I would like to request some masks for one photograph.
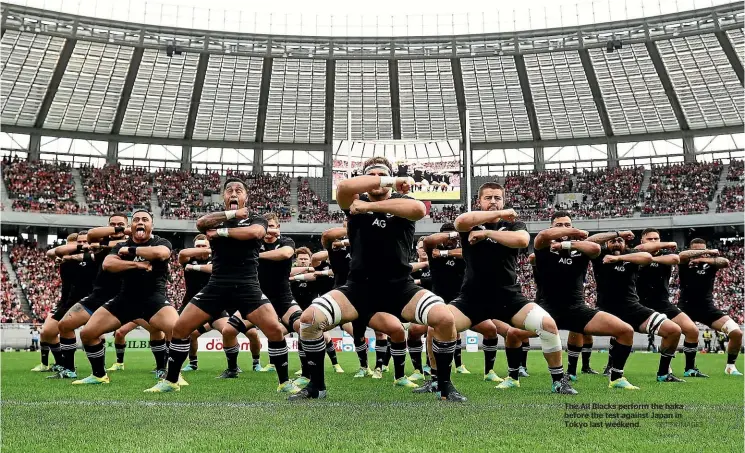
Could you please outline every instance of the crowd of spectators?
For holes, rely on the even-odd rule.
[[[743,183],[729,186],[723,188],[717,198],[717,212],[743,212],[745,209],[744,194],[744,188]]]
[[[47,162],[43,161],[31,162],[14,157],[5,156],[2,161],[4,182],[9,198],[13,199],[12,207],[13,211],[24,211],[61,214],[76,214],[80,212],[80,208],[75,200],[75,188],[70,164],[62,162]]]
[[[722,163],[717,162],[695,162],[653,167],[649,186],[645,195],[645,203],[642,211],[643,215],[682,215],[708,212],[709,208],[708,204],[716,191],[722,168]]]
[[[457,217],[461,214],[465,212],[465,205],[443,205],[440,207],[436,205],[432,205],[429,214],[434,223],[450,223],[454,222]]]
[[[291,221],[290,192],[290,176],[286,174],[281,174],[275,175],[250,173],[232,170],[228,170],[227,175],[228,178],[233,177],[238,178],[245,182],[247,187],[248,202],[250,211],[255,214],[264,214],[270,212],[276,213],[279,217],[281,222]]]
[[[576,213],[578,218],[595,219],[603,217],[631,217],[639,203],[639,196],[644,176],[644,167],[638,167],[623,167],[586,170],[577,174],[577,186],[575,191],[584,195],[582,203],[573,203],[567,206],[558,206],[563,209],[568,209]]]
[[[166,169],[157,171],[153,177],[153,188],[161,208],[161,217],[165,218],[186,219],[196,219],[205,213],[212,211],[213,205],[209,198],[214,194],[220,194],[220,175],[216,172],[206,173],[186,172],[178,170]]]
[[[573,183],[569,173],[562,171],[542,171],[531,173],[521,173],[508,175],[505,181],[505,187],[507,196],[512,207],[516,210],[545,208],[553,201],[556,194],[561,193],[573,193]]]
[[[166,286],[167,299],[173,304],[176,309],[180,309],[185,293],[184,268],[178,263],[178,250],[173,250],[169,262],[169,277]]]
[[[10,259],[20,285],[29,303],[33,322],[43,322],[49,312],[53,310],[60,297],[61,280],[54,260],[48,259],[45,254],[46,250],[38,247],[34,241],[29,243],[20,243],[11,249]]]
[[[107,216],[114,212],[131,212],[135,209],[144,209],[151,210],[150,200],[152,192],[152,175],[147,169],[139,167],[121,167],[117,165],[108,165],[101,168],[95,168],[88,166],[80,166],[81,180],[87,205],[87,213],[93,215]]]
[[[744,286],[745,270],[744,261],[745,257],[743,247],[744,243],[743,239],[726,243],[720,243],[715,246],[724,257],[728,259],[730,263],[729,267],[718,271],[716,279],[713,296],[718,307],[728,313],[731,318],[740,325],[745,321],[744,316],[745,304],[743,290]]]
[[[320,198],[310,187],[307,179],[302,180],[298,176],[298,221],[302,223],[342,223],[346,215],[341,211],[329,211],[329,205]]]
[[[743,177],[745,166],[745,160],[736,160],[732,159],[729,164],[729,170],[727,176],[727,181],[738,181],[743,182]]]
[[[0,295],[0,323],[24,323],[30,321],[29,317],[24,313],[20,304],[16,291],[16,285],[11,283],[8,271],[4,264],[0,264],[1,275],[0,278],[0,288],[2,292]]]

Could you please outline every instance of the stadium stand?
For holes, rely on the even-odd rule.
[[[206,212],[212,212],[213,205],[211,201],[205,201],[205,197],[210,197],[214,194],[220,194],[221,190],[220,183],[220,175],[216,172],[205,173],[187,172],[172,170],[158,170],[153,177],[153,189],[158,199],[158,203],[162,210],[161,217],[165,218],[188,219],[196,219]]]
[[[721,163],[717,162],[708,163],[704,162],[697,162],[653,167],[649,187],[645,195],[645,203],[643,209],[643,215],[657,215],[705,213],[709,210],[708,204],[716,191],[722,167]]]
[[[106,216],[113,212],[119,211],[130,212],[135,209],[144,209],[151,210],[150,201],[152,190],[152,175],[145,168],[129,167],[121,167],[117,165],[108,165],[101,168],[93,168],[89,166],[80,166],[80,172],[88,214]]]
[[[3,176],[9,197],[13,199],[13,211],[26,211],[46,213],[71,214],[78,213],[80,209],[75,199],[75,189],[70,165],[63,163],[54,163],[41,161],[35,162],[30,162],[16,158],[12,159],[6,156],[3,160]]]
[[[46,258],[44,249],[36,247],[36,243],[20,243],[11,249],[10,260],[22,289],[28,300],[31,312],[30,314],[33,322],[43,322],[50,311],[52,311],[59,300],[61,283],[58,270],[53,260]]]
[[[178,263],[178,250],[173,250],[169,262],[169,271],[170,273],[166,288],[167,299],[178,309],[181,307],[185,292],[184,268]]]
[[[743,184],[737,184],[737,185],[725,187],[717,197],[717,212],[743,212],[745,208]]]
[[[5,264],[0,264],[1,275],[0,280],[0,289],[2,292],[0,295],[0,323],[22,323],[29,322],[30,318],[23,311],[16,293],[15,285],[11,283]]]
[[[298,186],[298,214],[297,221],[303,223],[342,223],[345,217],[342,211],[329,212],[328,203],[321,200],[319,196],[311,189],[308,180],[301,180]]]

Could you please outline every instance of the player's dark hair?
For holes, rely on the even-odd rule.
[[[236,177],[228,177],[225,182],[223,186],[223,193],[227,187],[228,184],[235,182],[241,183],[243,186],[244,190],[247,190],[247,186],[245,182],[241,179]]]
[[[492,189],[499,190],[501,191],[503,196],[504,196],[505,192],[505,190],[503,186],[496,182],[486,182],[479,187],[478,194],[478,198],[480,199],[482,195],[484,190],[488,189]]]
[[[128,215],[122,212],[116,212],[112,214],[111,214],[108,219],[109,223],[111,220],[111,218],[116,217],[121,217],[125,219],[126,220],[128,220]]]
[[[380,156],[376,156],[365,160],[362,166],[363,170],[369,166],[374,165],[385,165],[389,170],[389,174],[393,177],[393,167],[390,161],[386,157]]]
[[[88,234],[88,230],[82,230],[78,232],[78,236],[86,235]]]
[[[147,213],[152,221],[154,218],[154,216],[149,210],[145,209],[138,209],[132,212],[132,219],[138,213],[142,212]]]
[[[444,223],[440,228],[440,232],[449,232],[456,231],[456,229],[453,223]]]
[[[693,238],[695,239],[691,240],[690,245],[692,246],[696,244],[701,244],[705,246],[706,245],[706,241],[704,239],[700,238]]]
[[[571,219],[572,218],[571,214],[567,211],[556,211],[551,215],[550,219],[552,223],[556,218],[567,217]]]
[[[309,257],[312,256],[312,253],[308,247],[298,247],[295,252],[295,256],[297,257],[302,254],[307,254]]]
[[[275,220],[279,226],[279,218],[277,214],[272,212],[270,212],[263,215],[263,218],[268,222],[272,220]]]
[[[654,228],[647,228],[643,230],[641,236],[643,237],[649,233],[657,233],[659,236],[659,230],[658,230]]]

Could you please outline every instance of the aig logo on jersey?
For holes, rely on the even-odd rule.
[[[455,266],[455,264],[456,264],[454,260],[448,260],[445,264],[448,266]]]
[[[697,271],[697,274],[701,275],[705,275],[707,271],[710,266],[708,263],[704,263]]]
[[[386,220],[382,219],[378,219],[376,218],[372,223],[373,226],[376,226],[380,228],[385,228],[387,224]]]
[[[145,259],[139,256],[137,256],[132,260],[135,262],[142,262],[146,261]]]
[[[620,272],[625,272],[625,268],[626,262],[622,262],[624,263],[617,264],[614,268],[615,271]]]

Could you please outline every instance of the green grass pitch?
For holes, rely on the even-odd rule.
[[[661,384],[654,381],[659,355],[640,353],[630,355],[625,375],[642,390],[635,392],[608,389],[606,377],[581,375],[575,387],[581,394],[575,397],[549,394],[550,376],[539,351],[532,351],[527,364],[532,377],[521,379],[522,388],[502,392],[482,380],[483,354],[463,353],[464,360],[472,375],[453,375],[457,388],[470,399],[466,404],[442,403],[431,395],[417,395],[393,386],[391,372],[381,380],[351,378],[358,364],[354,353],[340,353],[340,362],[347,373],[334,375],[327,360],[328,399],[291,405],[283,395],[276,394],[276,374],[250,372],[250,355],[241,352],[240,363],[246,371],[236,380],[215,380],[226,362],[222,353],[201,353],[199,371],[184,375],[191,384],[179,393],[154,395],[141,392],[155,383],[152,354],[142,351],[127,351],[125,372],[111,372],[111,385],[73,387],[69,381],[45,380],[47,374],[28,371],[38,363],[38,353],[2,353],[1,411],[3,452],[244,452],[396,452],[580,452],[743,452],[743,379],[724,375],[724,355],[699,354],[697,364],[711,379],[692,379],[680,384]],[[681,404],[685,408],[674,410],[567,410],[564,404]],[[624,419],[640,426],[622,428],[601,426],[621,414],[666,414],[667,413],[672,419]],[[600,426],[567,427],[566,413],[579,413],[603,418],[575,420]],[[84,378],[91,370],[82,351],[77,351],[78,374]],[[602,370],[608,355],[593,352],[593,368]],[[499,351],[496,370],[502,376],[506,370],[504,351]],[[682,376],[683,357],[679,353],[672,365],[678,376]],[[291,372],[298,368],[297,354],[291,352]],[[113,353],[108,353],[107,366],[113,362]],[[743,370],[742,356],[737,365]]]

